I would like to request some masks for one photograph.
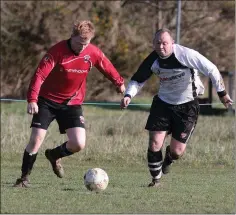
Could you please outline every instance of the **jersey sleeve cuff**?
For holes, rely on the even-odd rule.
[[[128,97],[131,98],[131,95],[129,94],[125,94],[124,97]]]
[[[28,99],[27,101],[28,103],[35,102],[37,103],[37,99]]]
[[[124,84],[124,80],[123,77],[120,77],[118,81],[117,79],[115,83],[113,83],[117,86],[115,87],[119,87],[123,85]]]
[[[225,96],[227,94],[225,90],[223,91],[217,92],[217,93],[220,98]]]

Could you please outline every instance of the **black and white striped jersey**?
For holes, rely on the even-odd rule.
[[[162,58],[154,51],[145,59],[139,67],[136,73],[132,77],[129,83],[125,93],[131,96],[131,98],[135,96],[152,74],[156,74],[160,79],[160,84],[159,89],[157,93],[160,99],[170,104],[182,104],[194,100],[195,97],[204,93],[204,87],[199,77],[198,71],[202,73],[210,78],[217,92],[220,92],[225,90],[224,84],[221,76],[219,71],[215,65],[202,55],[198,52],[192,49],[177,44],[173,44],[173,53],[167,58]]]

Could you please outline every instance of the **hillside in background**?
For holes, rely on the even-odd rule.
[[[176,1],[133,1],[128,0],[124,1],[1,1],[1,57],[2,61],[1,70],[1,97],[26,98],[26,92],[31,78],[41,58],[50,47],[61,40],[68,39],[71,33],[71,28],[74,20],[90,19],[95,24],[96,30],[96,36],[92,42],[102,49],[118,70],[125,78],[127,83],[129,79],[136,70],[143,59],[149,54],[152,49],[153,34],[158,28],[165,27],[169,28],[175,35],[176,29],[176,18],[177,8]],[[193,48],[200,52],[217,65],[220,70],[225,71],[234,71],[235,41],[235,1],[182,1],[181,26],[180,44]],[[88,75],[88,83],[87,100],[113,100],[116,96],[114,88],[108,80],[100,73],[95,69]],[[157,83],[157,79],[153,77],[143,89],[144,94],[152,94],[156,92]]]

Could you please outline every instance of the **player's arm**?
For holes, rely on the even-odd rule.
[[[132,76],[130,81],[128,84],[124,97],[121,101],[121,108],[126,108],[129,104],[130,103],[132,98],[141,90],[145,83],[151,76],[153,74],[151,68],[154,62],[157,58],[157,55],[155,51],[153,51],[141,64],[138,69],[136,73]]]
[[[41,61],[40,62],[31,80],[28,90],[27,94],[27,98],[28,104],[27,111],[29,114],[33,114],[38,112],[38,105],[37,107],[38,96],[41,86],[47,77],[54,67],[57,61],[57,55],[51,50],[49,50],[49,52],[45,54]]]
[[[227,109],[228,108],[230,104],[231,106],[233,101],[231,99],[227,93],[225,87],[222,77],[217,67],[210,61],[205,57],[198,52],[194,50],[190,49],[186,49],[186,51],[182,59],[183,60],[185,65],[191,68],[197,69],[199,71],[210,78],[213,85],[214,86],[221,101],[224,105]]]
[[[101,50],[97,48],[96,52],[96,56],[95,67],[109,80],[115,85],[118,93],[122,93],[123,94],[125,90],[124,80],[123,78],[118,72],[110,61]]]

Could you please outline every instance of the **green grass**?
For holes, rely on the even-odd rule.
[[[57,123],[53,122],[48,131],[45,141],[41,148],[31,176],[31,189],[21,189],[13,188],[12,185],[20,174],[22,155],[24,149],[29,139],[31,117],[25,113],[27,103],[11,103],[9,104],[1,104],[1,213],[63,213],[67,214],[80,213],[87,214],[94,213],[98,214],[109,213],[153,213],[157,214],[204,213],[218,214],[235,213],[235,187],[236,183],[234,170],[235,162],[234,127],[235,119],[231,116],[200,116],[196,129],[187,147],[186,152],[182,158],[173,165],[172,171],[169,175],[163,176],[161,188],[155,189],[146,188],[150,178],[146,161],[146,153],[148,142],[148,133],[144,129],[148,114],[148,110],[130,109],[122,111],[117,108],[84,106],[84,113],[86,122],[87,140],[86,148],[82,152],[63,159],[63,163],[66,173],[65,178],[59,179],[54,175],[49,164],[43,154],[45,149],[57,146],[66,140],[66,135],[59,135]],[[100,167],[106,170],[110,179],[108,187],[104,192],[98,194],[87,191],[83,183],[83,175],[90,167]]]
[[[120,162],[109,163],[103,162],[79,162],[73,154],[73,159],[64,159],[64,166],[66,173],[65,178],[59,179],[54,175],[49,165],[43,156],[39,156],[35,170],[31,176],[32,188],[28,189],[20,189],[11,187],[19,173],[20,165],[16,159],[5,161],[2,165],[1,190],[1,198],[2,202],[1,213],[80,213],[87,214],[94,213],[98,214],[103,213],[179,213],[218,213],[222,214],[229,213],[233,213],[234,209],[235,193],[235,179],[233,169],[220,167],[210,168],[195,168],[187,167],[180,163],[176,164],[169,175],[163,176],[161,187],[156,189],[146,187],[150,181],[149,174],[145,164],[131,165],[120,164]],[[83,175],[87,169],[96,166],[103,168],[107,171],[110,181],[107,189],[103,192],[97,194],[86,190],[83,184]]]

